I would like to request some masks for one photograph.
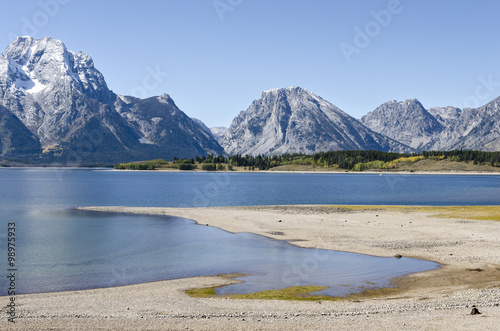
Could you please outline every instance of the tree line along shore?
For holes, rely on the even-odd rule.
[[[114,169],[141,170],[166,170],[170,169],[185,170],[226,171],[264,171],[268,170],[299,171],[311,170],[316,171],[410,171],[469,171],[500,172],[500,152],[473,151],[469,150],[437,151],[426,151],[410,154],[386,152],[367,150],[354,150],[350,151],[342,151],[322,152],[311,155],[297,153],[267,156],[237,155],[232,156],[212,155],[184,159],[174,158],[171,162],[161,159],[114,164]]]

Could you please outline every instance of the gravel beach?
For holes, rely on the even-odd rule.
[[[0,297],[3,301],[0,322],[2,329],[23,330],[106,330],[116,329],[167,330],[352,330],[362,328],[373,330],[497,330],[500,323],[500,225],[498,221],[444,217],[433,209],[405,207],[356,208],[323,206],[259,206],[254,207],[178,208],[86,207],[82,209],[106,212],[119,212],[172,215],[194,220],[200,224],[218,227],[231,232],[250,232],[281,240],[290,240],[297,246],[353,252],[372,255],[416,257],[441,263],[440,269],[410,275],[394,281],[397,291],[374,296],[369,294],[338,301],[316,301],[310,302],[213,298],[193,298],[184,293],[187,289],[228,284],[235,280],[221,276],[188,278],[101,289],[24,295],[16,295],[16,323],[7,322],[7,306],[9,297]],[[474,306],[482,314],[470,315]]]

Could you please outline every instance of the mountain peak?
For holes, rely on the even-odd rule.
[[[74,52],[67,49],[63,42],[49,37],[40,39],[29,37],[17,37],[0,56],[0,104],[6,107],[0,115],[0,127],[8,125],[10,129],[0,133],[0,155],[6,155],[14,151],[18,153],[26,151],[15,146],[9,137],[20,136],[37,154],[40,147],[49,147],[44,154],[33,156],[48,159],[64,159],[69,156],[79,160],[99,158],[103,160],[158,158],[202,155],[208,153],[222,154],[223,150],[212,136],[210,130],[204,131],[180,110],[168,94],[144,99],[117,95],[108,89],[103,76],[95,67],[92,57],[84,52]]]
[[[419,105],[423,107],[419,100],[416,98],[412,98],[410,99],[406,99],[403,101],[399,101],[395,99],[388,101],[381,105],[391,104],[406,105]]]
[[[275,88],[267,90],[262,92],[262,97],[266,96],[267,95],[277,95],[279,94],[292,95],[307,94],[316,96],[313,93],[306,89],[301,87],[285,87],[283,88]]]
[[[60,41],[49,37],[45,37],[41,39],[25,36],[21,37],[18,37],[6,47],[4,54],[12,60],[21,65],[26,65],[32,61],[37,60],[44,53],[50,53],[54,55],[59,55],[59,57],[63,57],[68,51],[65,45]]]
[[[8,63],[8,73],[0,72],[0,83],[8,89],[12,89],[24,94],[49,93],[54,90],[67,89],[75,89],[93,99],[107,103],[110,99],[110,92],[102,75],[94,66],[94,61],[90,56],[82,52],[76,53],[67,49],[62,41],[48,37],[40,39],[25,36],[16,38],[5,50],[0,60]],[[46,85],[56,88],[45,89]]]
[[[315,104],[318,108],[321,103],[328,108],[332,107],[336,109],[337,112],[343,112],[332,104],[326,101],[317,95],[306,89],[301,87],[286,87],[284,88],[278,88],[272,89],[262,92],[261,98],[255,101],[263,100],[267,100],[270,102],[275,102],[273,100],[279,100],[282,102],[287,102],[291,104],[300,105],[304,106],[301,108],[310,108],[311,104]]]
[[[169,94],[165,93],[155,98],[161,103],[168,104],[174,105],[173,106],[177,107],[174,101],[170,96]]]
[[[361,122],[372,130],[409,146],[418,150],[431,143],[434,135],[443,130],[443,127],[432,114],[428,112],[416,98],[403,101],[392,100],[381,105],[373,111],[362,117]]]
[[[294,87],[290,87],[274,88],[264,91],[264,93],[273,93],[283,91],[283,92],[290,91],[307,91],[306,89],[296,86]]]
[[[407,99],[403,102],[406,103],[408,105],[415,105],[423,109],[425,109],[424,107],[418,99],[414,98],[410,99]]]
[[[231,125],[220,141],[228,154],[249,154],[253,155],[264,154],[297,153],[304,153],[308,154],[322,151],[356,149],[373,149],[380,150],[399,149],[403,150],[408,148],[370,131],[355,119],[345,113],[334,105],[309,91],[299,87],[288,87],[264,91],[261,98],[253,101],[249,108],[238,115],[233,121]]]

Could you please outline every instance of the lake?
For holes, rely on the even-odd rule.
[[[154,172],[138,172],[79,169],[0,169],[0,251],[3,270],[7,275],[7,223],[16,222],[16,294],[104,287],[175,278],[238,272],[249,274],[243,283],[220,288],[220,293],[248,293],[262,290],[299,285],[322,285],[331,287],[321,293],[332,295],[346,295],[361,286],[387,286],[393,277],[438,267],[435,263],[421,260],[373,257],[358,254],[299,248],[288,243],[246,233],[232,234],[216,228],[197,225],[193,221],[171,217],[100,213],[77,211],[73,207],[94,205],[182,207],[294,204],[487,205],[500,205],[500,175],[457,175],[345,174]],[[3,277],[0,295],[7,295],[7,278]]]

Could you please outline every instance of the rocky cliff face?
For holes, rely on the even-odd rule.
[[[208,153],[219,154],[225,153],[213,136],[202,128],[199,123],[190,118],[179,109],[169,95],[165,94],[161,96],[144,99],[140,99],[122,96],[118,96],[115,102],[115,108],[122,117],[134,131],[139,133],[141,143],[156,146],[168,146],[169,152],[172,156],[183,157],[193,157],[197,155],[204,155]]]
[[[166,102],[162,97],[143,100],[135,98],[118,96],[108,89],[103,76],[95,67],[91,57],[81,52],[77,53],[68,50],[62,42],[48,37],[41,39],[26,37],[19,37],[7,47],[0,57],[0,103],[13,115],[21,121],[27,129],[35,135],[45,149],[42,158],[59,161],[77,152],[79,160],[112,162],[146,158],[155,158],[190,157],[210,153],[224,153],[214,138],[207,134],[178,109],[170,98]]]
[[[450,108],[446,108],[445,115],[448,121],[445,129],[436,138],[434,143],[427,148],[430,149],[438,150],[461,149],[467,149],[491,151],[500,151],[500,97],[485,105],[476,109],[467,108],[462,110]],[[442,113],[437,112],[435,108],[431,112],[435,112],[437,117],[443,118]]]
[[[419,150],[431,143],[436,135],[443,131],[444,127],[438,120],[427,111],[417,99],[405,100],[407,101],[398,102],[394,100],[383,104],[373,111],[362,117],[361,122],[374,131],[389,137],[413,148]]]
[[[0,64],[0,102],[22,121],[30,130],[38,136],[43,145],[51,145],[68,139],[68,135],[75,127],[84,123],[85,119],[96,115],[100,111],[94,106],[84,107],[90,103],[96,103],[105,106],[112,96],[101,74],[94,68],[92,58],[82,53],[77,54],[66,49],[62,42],[50,38],[38,39],[27,37],[20,37],[9,45],[1,57]],[[83,105],[83,109],[76,109]]]
[[[220,127],[214,127],[210,128],[211,133],[214,137],[215,138],[219,141],[226,133],[228,129],[227,127],[222,127],[222,126]]]
[[[210,128],[207,127],[204,122],[196,118],[191,118],[192,122],[193,121],[200,126],[203,130],[204,131],[212,136],[212,132],[211,132]]]
[[[446,107],[434,107],[427,110],[444,128],[456,125],[456,124],[462,113],[462,110],[459,108],[450,106]]]
[[[407,144],[418,151],[429,150],[472,149],[490,151],[500,151],[500,97],[482,107],[475,109],[461,109],[454,107],[439,107],[431,108],[427,111],[416,99],[408,100],[402,102],[392,101],[386,103],[364,116],[361,121],[372,130],[385,135],[400,142]]]
[[[228,154],[249,154],[253,155],[264,154],[299,153],[313,153],[323,151],[363,149],[408,151],[410,148],[374,132],[367,128],[357,120],[345,113],[332,104],[304,89],[299,87],[291,87],[271,90],[263,92],[260,99],[254,101],[248,109],[237,116],[223,137],[219,140]]]

